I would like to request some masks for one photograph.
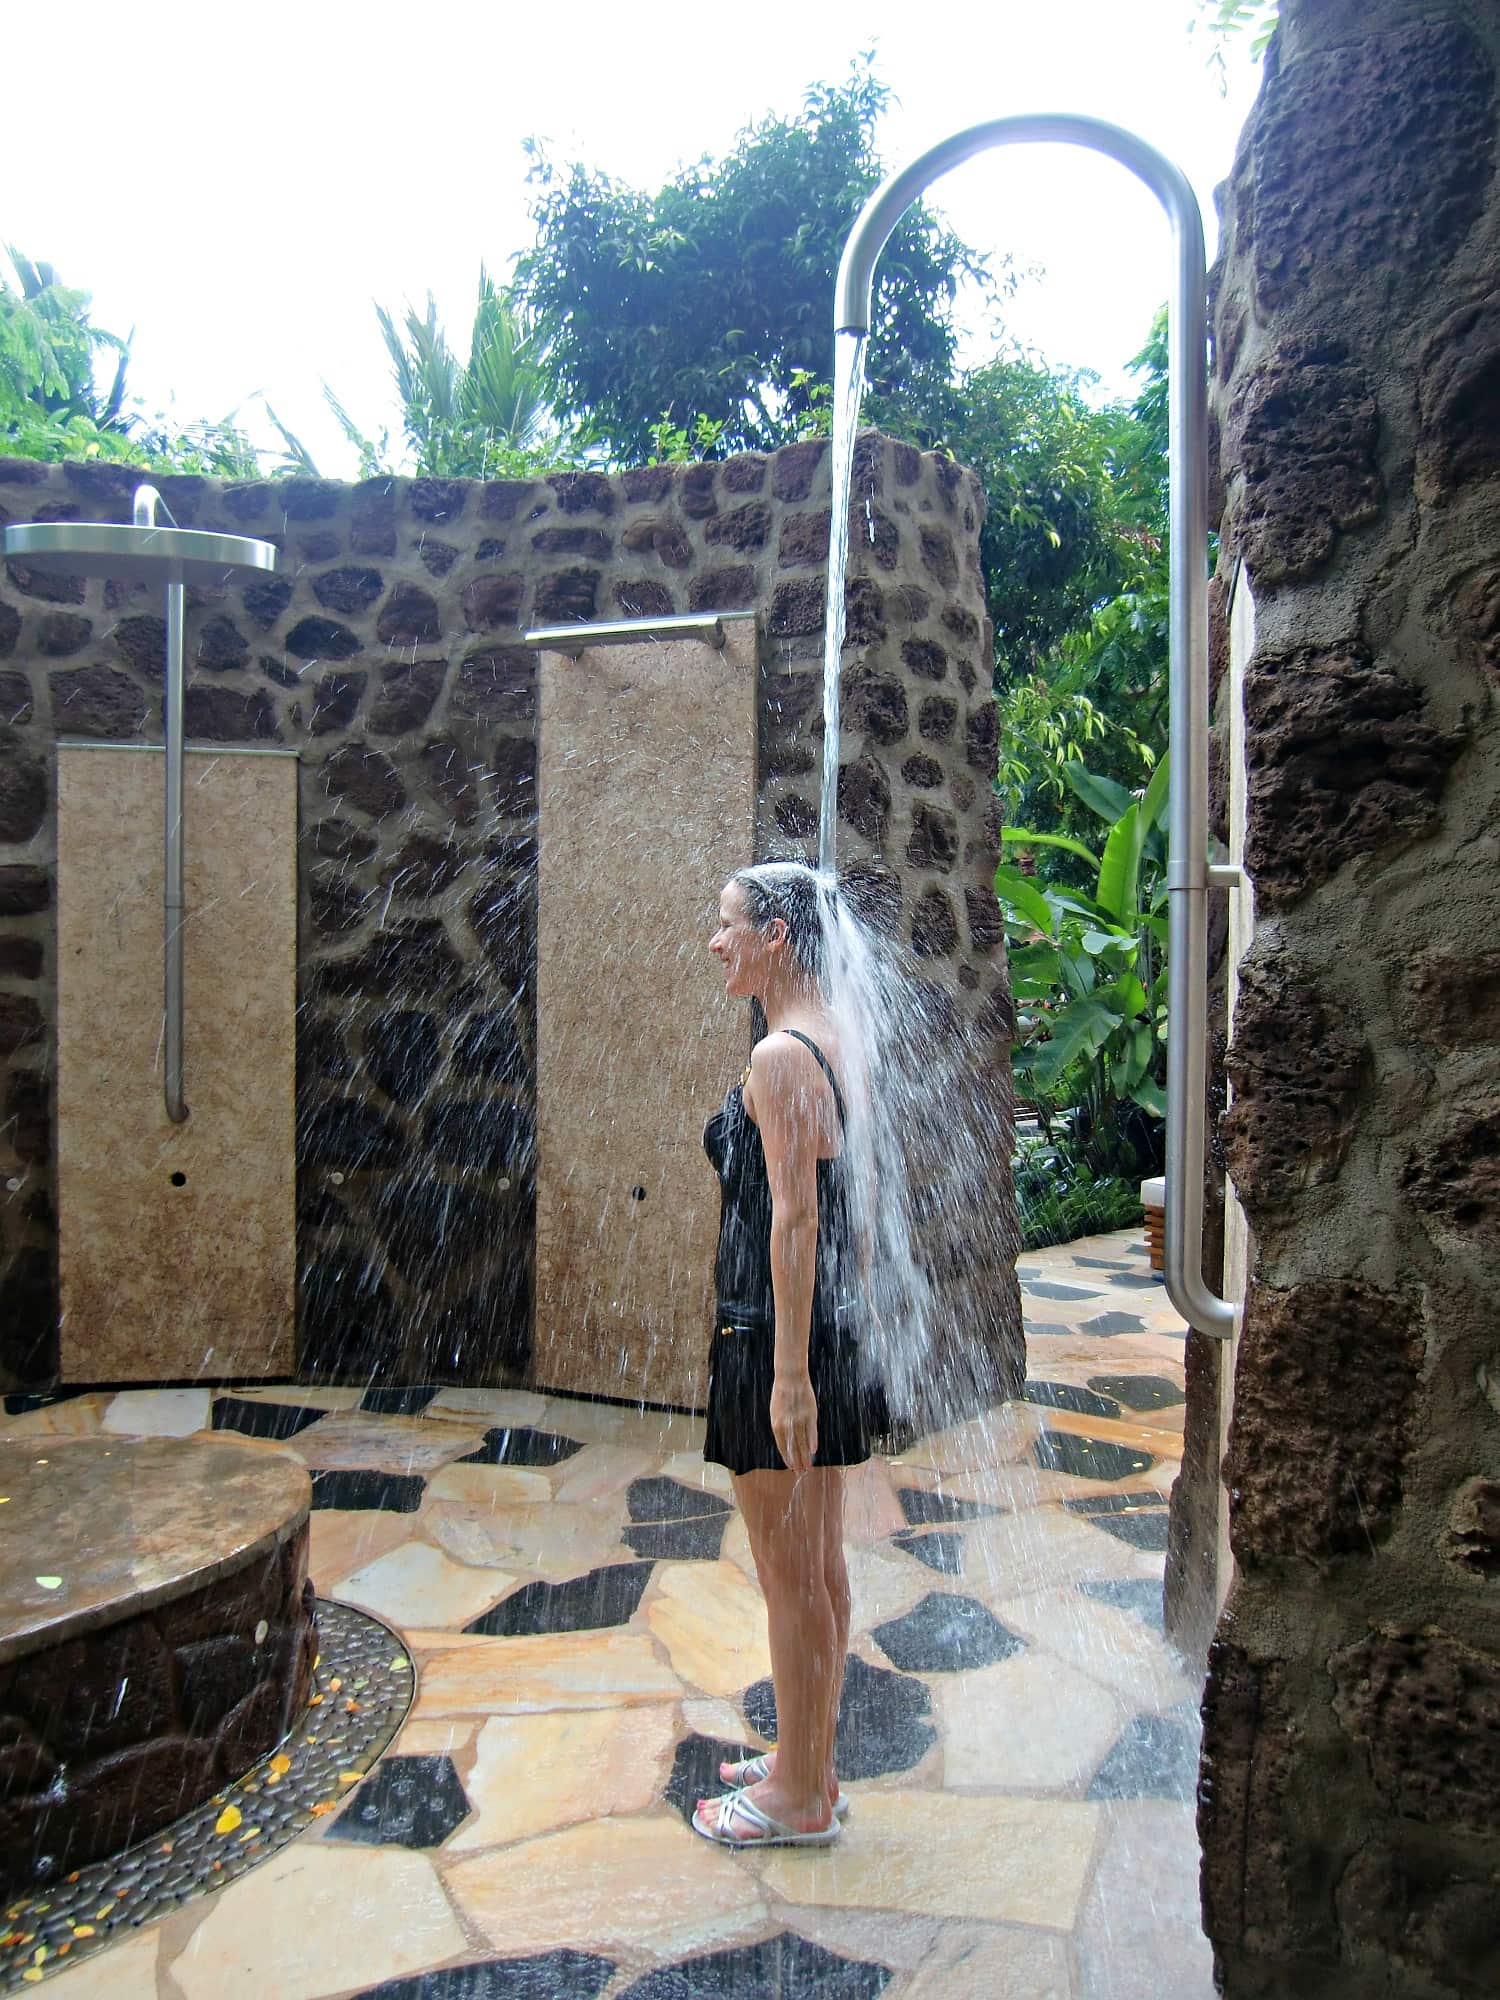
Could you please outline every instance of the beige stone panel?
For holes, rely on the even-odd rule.
[[[533,1392],[479,1388],[451,1387],[440,1390],[422,1414],[429,1419],[480,1419],[485,1428],[507,1426],[542,1427],[547,1407],[547,1399]]]
[[[1131,1580],[1162,1576],[1163,1560],[1161,1553],[1138,1550],[1097,1526],[1087,1517],[1051,1506],[975,1525],[965,1532],[966,1567],[954,1586],[994,1603],[1005,1597],[1027,1596],[1088,1580]]]
[[[908,1981],[890,1989],[901,2000],[1073,2000],[1069,1940],[1048,1933],[988,1924],[967,1924],[857,1910],[803,1910],[798,1913],[795,1930],[826,1948],[855,1959],[883,1964],[911,1975]],[[1165,1993],[1158,2000],[1175,2000]]]
[[[446,1717],[424,1718],[413,1717],[403,1725],[388,1754],[419,1756],[450,1756],[463,1774],[478,1731],[483,1725],[474,1717]]]
[[[270,1386],[232,1384],[224,1392],[242,1400],[329,1411],[348,1411],[358,1409],[365,1392],[360,1386],[314,1385],[297,1382],[281,1382]]]
[[[297,762],[291,754],[194,750],[185,757],[185,1123],[168,1120],[162,1092],[164,754],[150,748],[58,748],[58,998],[57,1137],[62,1376],[65,1381],[124,1381],[287,1374],[295,1362],[295,1119]]]
[[[464,1862],[447,1871],[448,1886],[464,1916],[510,1956],[537,1953],[562,1945],[605,1953],[628,1949],[666,1959],[757,1935],[765,1925],[766,1907],[755,1879],[731,1856],[693,1834],[676,1814],[660,1813],[626,1819],[602,1819]]]
[[[211,1425],[211,1392],[207,1389],[124,1391],[114,1396],[105,1410],[101,1427],[105,1432],[130,1436],[188,1436]]]
[[[896,1493],[897,1485],[916,1482],[893,1478],[891,1466],[885,1459],[872,1459],[850,1469],[846,1475],[844,1535],[847,1542],[867,1544],[879,1542],[908,1525]]]
[[[560,1504],[579,1505],[610,1502],[623,1512],[625,1491],[633,1480],[654,1472],[657,1467],[657,1457],[642,1450],[602,1444],[591,1444],[557,1468],[555,1497]]]
[[[827,1851],[770,1850],[753,1858],[766,1888],[790,1903],[865,1908],[1016,1923],[1067,1933],[1076,1922],[1098,1836],[1099,1807],[1088,1802],[989,1797],[958,1798],[933,1791],[860,1791],[848,1834]]]
[[[1144,1800],[1106,1803],[1100,1858],[1079,1925],[1075,1949],[1082,1968],[1077,2000],[1214,2000],[1211,1949],[1200,1927],[1198,1845],[1191,1806],[1168,1801]]]
[[[129,1935],[75,1964],[54,1973],[53,1966],[47,1966],[46,2000],[156,2000],[158,1956],[162,1933],[160,1926],[153,1926]],[[15,1989],[23,1993],[32,1990],[28,1985]]]
[[[424,1502],[420,1517],[423,1532],[460,1562],[526,1572],[551,1582],[561,1582],[631,1553],[620,1540],[620,1522],[613,1508],[550,1504],[499,1510],[466,1503]]]
[[[11,1416],[0,1413],[0,1439],[20,1440],[93,1436],[101,1431],[105,1414],[113,1398],[108,1395],[90,1395],[70,1398],[65,1401]]]
[[[852,1631],[857,1634],[867,1631],[874,1625],[901,1616],[931,1591],[942,1588],[945,1579],[924,1565],[905,1556],[880,1548],[858,1546],[845,1549],[852,1599]],[[952,1579],[956,1587],[962,1587],[962,1579]]]
[[[753,858],[757,655],[754,619],[726,618],[723,649],[688,640],[539,656],[539,764],[537,1254],[535,1377],[538,1385],[701,1407],[710,1326],[718,1189],[697,1138],[749,1053],[745,1007],[724,997],[720,971],[706,949],[724,879]]]
[[[732,1696],[770,1672],[765,1606],[758,1589],[730,1562],[659,1563],[645,1608],[646,1620],[685,1682],[709,1695]]]
[[[756,1743],[762,1740],[754,1730],[750,1729],[737,1705],[730,1701],[719,1697],[686,1698],[682,1704],[682,1714],[687,1727],[695,1733],[727,1741],[741,1741]]]
[[[421,1419],[354,1411],[334,1411],[286,1441],[311,1470],[370,1469],[396,1474],[429,1476],[454,1461],[480,1448],[484,1441],[483,1428],[467,1430],[456,1424],[430,1424]]]
[[[169,1969],[184,2000],[222,2000],[222,1996],[263,1992],[282,2000],[316,2000],[436,1966],[466,1954],[469,1948],[428,1859],[397,1847],[354,1847],[303,1839],[283,1850],[220,1892]]]
[[[497,1718],[483,1724],[466,1790],[478,1816],[447,1842],[445,1854],[477,1850],[525,1839],[581,1822],[648,1811],[666,1783],[679,1730],[676,1709],[664,1705],[632,1708],[629,1712],[598,1710]]]
[[[1202,1680],[1186,1671],[1183,1663],[1162,1638],[1130,1613],[1075,1592],[1058,1590],[995,1603],[996,1615],[1012,1630],[1076,1668],[1080,1672],[1120,1693],[1135,1707],[1161,1709],[1199,1700]]]
[[[1061,1790],[1085,1784],[1106,1756],[1126,1719],[1127,1710],[1116,1696],[1054,1658],[1029,1651],[987,1668],[930,1678],[943,1746],[943,1783],[949,1790]]]
[[[422,1653],[414,1715],[423,1720],[455,1714],[525,1715],[554,1710],[605,1709],[674,1701],[682,1691],[677,1675],[661,1661],[648,1634],[618,1627],[609,1631],[506,1638],[465,1637],[446,1644],[443,1635],[414,1632],[405,1635],[412,1648]]]
[[[690,1487],[726,1499],[733,1499],[733,1478],[725,1467],[704,1460],[700,1451],[676,1451],[660,1467],[660,1473]]]
[[[326,1510],[314,1510],[310,1516],[309,1573],[319,1594],[338,1594],[337,1584],[344,1577],[412,1539],[414,1528],[414,1517],[375,1510]]]
[[[703,1417],[623,1403],[590,1402],[575,1398],[553,1397],[547,1404],[546,1428],[584,1443],[600,1442],[643,1451],[660,1457],[681,1450],[701,1453],[705,1429]]]
[[[544,1473],[524,1468],[453,1463],[446,1466],[428,1481],[425,1497],[493,1511],[545,1504],[552,1496],[550,1481]]]
[[[501,1570],[466,1567],[424,1542],[410,1541],[376,1558],[345,1577],[335,1591],[340,1600],[366,1610],[398,1628],[462,1628],[492,1606],[507,1592],[514,1580]]]

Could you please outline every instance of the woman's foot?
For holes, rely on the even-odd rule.
[[[819,1807],[799,1809],[795,1802],[779,1794],[773,1780],[769,1779],[715,1798],[701,1798],[693,1815],[694,1830],[719,1844],[738,1847],[765,1845],[829,1846],[840,1835],[839,1821],[825,1802]]]
[[[725,1783],[742,1789],[774,1777],[776,1753],[774,1749],[737,1761],[722,1760],[719,1767],[720,1777]],[[841,1819],[847,1811],[849,1802],[842,1790],[835,1775],[830,1770],[826,1782],[826,1796],[831,1809]]]

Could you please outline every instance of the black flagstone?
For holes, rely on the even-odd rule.
[[[840,1957],[791,1932],[758,1943],[722,1950],[651,1971],[625,1989],[619,2000],[875,2000],[894,1976],[892,1969],[881,1964]]]
[[[848,1659],[836,1730],[835,1759],[841,1778],[855,1782],[914,1767],[937,1739],[930,1720],[931,1693],[920,1680],[866,1663],[854,1654]],[[752,1685],[744,1694],[744,1714],[751,1728],[770,1743],[777,1739],[774,1687],[769,1677]]]
[[[1070,1512],[1097,1515],[1149,1510],[1166,1509],[1166,1499],[1155,1491],[1102,1495],[1088,1495],[1067,1499],[1062,1504]]]
[[[622,1538],[637,1556],[654,1560],[717,1560],[728,1520],[728,1514],[681,1520],[632,1522],[622,1529]]]
[[[1164,1631],[1163,1590],[1160,1581],[1150,1578],[1138,1579],[1093,1579],[1080,1582],[1079,1589],[1088,1597],[1130,1612],[1157,1631]]]
[[[1144,1330],[1144,1321],[1135,1315],[1117,1311],[1108,1311],[1082,1322],[1080,1330],[1085,1333],[1106,1337]]]
[[[1158,1285],[1163,1281],[1154,1274],[1133,1272],[1117,1272],[1111,1274],[1107,1281],[1110,1285],[1128,1289],[1148,1289]]]
[[[284,1441],[320,1420],[327,1414],[326,1410],[295,1405],[245,1400],[231,1396],[217,1396],[212,1411],[212,1428],[217,1430],[229,1429],[245,1435]]]
[[[1100,1375],[1089,1378],[1089,1386],[1104,1395],[1115,1398],[1135,1412],[1173,1407],[1185,1402],[1184,1392],[1168,1378],[1151,1375]]]
[[[355,2000],[595,2000],[614,1976],[617,1968],[611,1961],[565,1947],[542,1955],[459,1966],[398,1978],[362,1991]]]
[[[1021,1289],[1033,1296],[1056,1300],[1074,1300],[1096,1298],[1102,1295],[1095,1289],[1036,1279],[1021,1279]]]
[[[7,1416],[16,1416],[29,1413],[52,1404],[65,1401],[89,1392],[80,1388],[66,1388],[42,1392],[21,1392],[6,1394],[0,1401]]]
[[[1108,1271],[1119,1271],[1130,1270],[1130,1266],[1118,1261],[1077,1256],[1072,1260],[1077,1266]]]
[[[1162,1716],[1140,1714],[1128,1723],[1093,1779],[1087,1794],[1090,1799],[1167,1798],[1188,1802],[1196,1790],[1199,1766],[1199,1730],[1196,1718],[1170,1714]]]
[[[1065,1324],[1026,1320],[1026,1330],[1030,1335],[1043,1336],[1068,1336],[1075,1330]],[[1025,1305],[1023,1300],[1023,1317]]]
[[[968,1670],[996,1663],[1023,1649],[1026,1642],[1007,1629],[978,1600],[954,1594],[931,1592],[903,1616],[873,1628],[871,1635],[898,1669],[914,1673]]]
[[[1165,1553],[1169,1544],[1169,1515],[1166,1507],[1158,1509],[1093,1515],[1089,1517],[1094,1525],[1136,1549],[1146,1552]]]
[[[416,1513],[421,1503],[426,1482],[421,1476],[395,1474],[374,1470],[340,1470],[313,1471],[312,1478],[312,1509],[378,1510],[406,1513]]]
[[[720,1762],[737,1762],[759,1754],[759,1746],[691,1733],[677,1745],[672,1772],[665,1790],[666,1800],[686,1818],[690,1819],[699,1798],[718,1796],[732,1787],[719,1775]]]
[[[938,1522],[968,1521],[996,1516],[1002,1511],[994,1506],[919,1488],[898,1488],[897,1496],[908,1524],[914,1526]]]
[[[963,1568],[963,1544],[960,1536],[954,1533],[934,1532],[922,1534],[907,1530],[898,1532],[891,1536],[893,1544],[937,1572],[949,1575],[961,1575]]]
[[[366,1779],[348,1808],[330,1825],[326,1838],[373,1844],[395,1844],[411,1848],[438,1848],[468,1816],[471,1807],[450,1757],[433,1755],[389,1757]]]
[[[359,1406],[365,1412],[402,1415],[417,1415],[426,1409],[438,1392],[436,1384],[425,1384],[393,1387],[372,1386],[366,1390]]]
[[[1099,1394],[1072,1384],[1036,1379],[1025,1384],[1024,1400],[1038,1406],[1064,1409],[1077,1414],[1116,1418],[1121,1414],[1120,1402],[1109,1396]]]
[[[1152,1455],[1139,1449],[1112,1442],[1044,1429],[1033,1445],[1033,1458],[1042,1470],[1059,1471],[1073,1476],[1106,1481],[1120,1479],[1149,1470],[1157,1463]]]
[[[649,1561],[606,1565],[563,1583],[534,1582],[517,1591],[464,1628],[467,1633],[491,1636],[517,1636],[599,1629],[628,1623],[639,1604],[654,1564]]]
[[[660,1476],[634,1479],[627,1490],[627,1511],[631,1521],[656,1523],[709,1516],[726,1516],[733,1511],[731,1503],[715,1493],[691,1487],[675,1479]]]
[[[567,1459],[583,1449],[580,1443],[568,1437],[523,1426],[492,1428],[486,1431],[484,1443],[479,1449],[460,1459],[459,1463],[520,1466],[549,1466]]]

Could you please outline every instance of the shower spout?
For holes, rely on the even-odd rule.
[[[1102,120],[1063,114],[1026,114],[979,124],[943,141],[877,188],[858,217],[844,247],[836,283],[834,335],[868,335],[875,268],[882,250],[904,213],[936,179],[982,151],[1014,144],[1065,143],[1101,153],[1132,171],[1158,198],[1172,225],[1174,268],[1168,315],[1170,498],[1169,834],[1168,857],[1169,924],[1165,1272],[1169,1296],[1191,1326],[1221,1338],[1234,1334],[1237,1308],[1214,1293],[1202,1276],[1206,1024],[1208,855],[1207,492],[1206,276],[1202,221],[1192,187],[1177,167],[1136,135]]]

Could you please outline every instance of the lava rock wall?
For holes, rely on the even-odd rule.
[[[179,523],[267,538],[283,551],[280,573],[188,595],[186,729],[190,741],[294,746],[301,754],[299,1137],[300,1350],[304,1374],[394,1380],[524,1380],[529,1354],[533,1257],[536,658],[518,643],[531,624],[703,611],[754,612],[760,625],[757,858],[814,853],[821,750],[821,647],[829,502],[827,446],[814,442],[710,464],[488,483],[423,479],[230,483],[183,477],[156,480]],[[844,670],[840,861],[868,913],[900,934],[917,958],[932,1022],[972,1036],[983,1057],[994,1145],[961,1245],[938,1280],[979,1310],[997,1380],[1014,1381],[1021,1351],[1010,1152],[1008,979],[990,877],[1000,840],[991,786],[997,737],[977,540],[984,502],[975,479],[952,463],[866,433],[858,444]],[[164,626],[157,592],[39,574],[13,562],[0,581],[0,1388],[46,1383],[56,1371],[55,1234],[50,1103],[55,1003],[53,739],[159,740]],[[131,468],[0,460],[0,521],[129,518]]]
[[[1226,1065],[1234,1094],[1220,1137],[1255,1240],[1225,1470],[1236,1577],[1209,1654],[1200,1812],[1205,1920],[1227,1996],[1450,1999],[1499,1989],[1500,1790],[1500,1027],[1500,811],[1500,557],[1500,187],[1496,181],[1500,14],[1475,0],[1286,0],[1228,190],[1214,310],[1214,396],[1224,487],[1219,606],[1241,561],[1254,591],[1257,642],[1245,670],[1247,857],[1258,909]]]

